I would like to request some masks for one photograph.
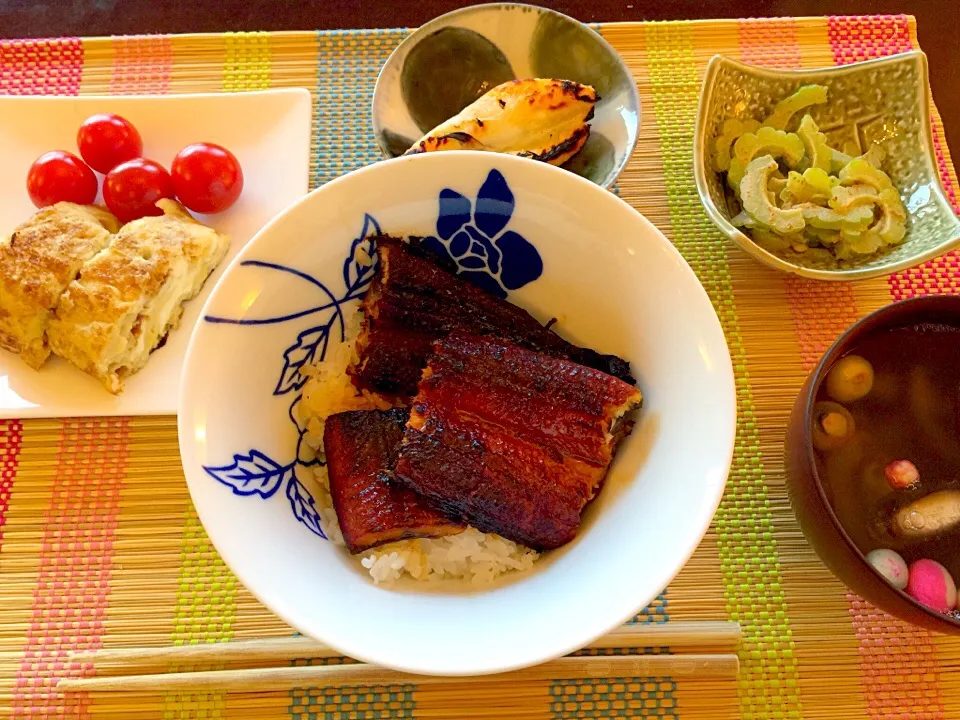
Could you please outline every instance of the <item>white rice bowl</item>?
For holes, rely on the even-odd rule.
[[[415,673],[471,675],[512,670],[567,654],[629,619],[667,585],[701,541],[722,494],[734,446],[736,393],[726,340],[709,298],[671,243],[644,218],[612,194],[562,169],[510,156],[464,151],[421,154],[378,163],[323,185],[277,217],[240,251],[203,306],[185,358],[178,411],[179,442],[184,472],[197,512],[214,546],[241,582],[287,624],[346,655],[374,665]],[[562,334],[574,343],[629,359],[645,399],[632,434],[621,443],[601,493],[586,508],[575,540],[540,557],[528,571],[508,571],[489,583],[484,579],[522,560],[496,539],[465,532],[455,540],[408,542],[354,556],[320,536],[324,526],[336,541],[335,519],[312,469],[298,464],[297,441],[305,425],[290,414],[293,401],[300,403],[314,444],[330,410],[363,407],[369,399],[348,389],[342,371],[352,344],[339,351],[339,318],[323,366],[302,368],[316,357],[317,326],[331,327],[330,300],[345,298],[358,270],[344,259],[353,242],[374,230],[403,236],[438,234],[438,199],[455,191],[474,205],[494,170],[507,182],[514,201],[496,206],[512,211],[503,233],[515,233],[533,244],[543,260],[543,276],[509,293],[509,299],[542,321],[562,317]],[[359,291],[341,306],[352,313],[357,306]],[[424,574],[443,578],[427,583],[413,578]]]
[[[464,532],[436,539],[411,539],[392,542],[359,554],[359,563],[376,583],[388,583],[406,576],[421,581],[434,581],[444,579],[466,579],[476,586],[490,583],[506,572],[529,570],[539,556],[537,552],[492,533],[483,533],[469,526]],[[299,419],[307,431],[304,439],[317,455],[322,457],[324,420],[332,414],[353,410],[388,409],[390,405],[377,396],[356,390],[345,370],[355,357],[355,341],[363,318],[360,312],[347,315],[344,342],[332,349],[323,362],[305,367],[300,372],[307,377],[298,406]],[[314,495],[321,519],[321,528],[328,539],[337,545],[346,548],[330,493],[326,464],[313,465],[314,478],[318,486]]]

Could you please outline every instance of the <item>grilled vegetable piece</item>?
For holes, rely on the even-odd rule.
[[[392,474],[408,415],[404,408],[386,411],[351,411],[328,416],[324,428],[324,446],[331,494],[344,539],[350,552],[356,554],[385,543],[408,538],[445,536],[463,531],[464,526],[450,521],[441,513],[433,509],[415,493],[394,480]]]
[[[396,467],[396,477],[451,516],[456,517],[485,532],[493,532],[538,550],[554,548],[573,540],[579,527],[581,511],[600,489],[620,438],[631,428],[623,416],[642,402],[638,389],[599,371],[494,340],[455,333],[437,342],[415,399]]]
[[[563,164],[581,149],[589,136],[588,122],[592,117],[598,97],[594,88],[570,81],[534,78],[508,81],[492,89],[452,118],[433,129],[411,147],[406,154],[461,149],[492,151],[528,157],[557,165]]]
[[[776,104],[770,116],[764,121],[763,125],[779,130],[786,130],[791,119],[797,112],[813,105],[826,103],[828,92],[826,86],[814,85],[807,85],[802,87]]]
[[[539,323],[525,311],[455,276],[453,266],[414,242],[406,243],[395,238],[379,237],[376,241],[378,265],[374,280],[363,302],[364,326],[357,343],[358,360],[348,371],[358,387],[401,399],[413,396],[435,341],[459,329],[478,335],[494,337],[552,356],[568,359],[610,374],[632,383],[629,365],[625,360],[573,345]]]

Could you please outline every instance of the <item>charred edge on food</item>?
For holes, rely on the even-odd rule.
[[[562,93],[573,95],[576,100],[584,102],[594,103],[600,99],[596,92],[589,92],[585,86],[576,82],[568,80],[562,80],[560,83]]]
[[[458,131],[443,136],[438,139],[438,143],[445,142],[451,140],[463,143],[476,142],[475,138],[466,132]]]
[[[401,239],[393,238],[386,236],[382,236],[375,241],[383,239],[392,240],[397,240],[404,243],[405,249],[413,255],[421,259],[434,265],[452,275],[457,275],[458,271],[458,267],[455,261],[448,256],[442,256],[422,246],[423,236],[411,236],[405,241]]]
[[[576,150],[585,143],[586,139],[589,135],[590,130],[588,125],[585,125],[573,132],[569,138],[546,150],[542,153],[537,153],[530,151],[526,151],[519,153],[520,156],[546,162],[568,154]]]
[[[453,260],[422,247],[417,237],[408,242],[386,236],[373,238],[380,261],[370,289],[362,304],[365,319],[357,344],[357,361],[347,369],[355,385],[393,398],[399,403],[407,402],[416,392],[416,385],[429,356],[431,343],[457,329],[484,336],[501,338],[532,350],[594,368],[632,384],[636,383],[627,360],[574,345],[540,323],[521,308],[486,292],[457,277],[457,266]],[[378,321],[381,309],[398,310],[410,318],[401,322],[390,320],[385,326]],[[436,303],[436,313],[423,314],[414,301],[413,294],[420,294],[427,303]],[[460,299],[455,307],[450,298],[455,295]],[[440,272],[431,276],[428,266]]]
[[[459,131],[438,137],[424,139],[414,147],[404,153],[406,155],[416,154],[428,152],[427,148],[430,144],[434,151],[439,150],[445,145],[455,143],[459,146],[463,144],[480,144],[475,138],[468,133]]]

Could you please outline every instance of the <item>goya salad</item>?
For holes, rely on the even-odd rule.
[[[776,104],[771,114],[763,122],[753,119],[727,119],[714,143],[713,161],[715,170],[724,174],[741,210],[731,220],[763,248],[775,254],[803,254],[819,261],[847,261],[870,256],[903,241],[905,234],[906,211],[890,178],[881,168],[885,153],[879,143],[860,156],[852,156],[828,145],[826,136],[821,132],[810,114],[804,113],[798,123],[794,119],[805,109],[827,102],[827,87],[807,84]]]

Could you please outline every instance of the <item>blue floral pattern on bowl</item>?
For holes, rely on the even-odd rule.
[[[423,238],[424,246],[442,256],[447,256],[457,264],[458,272],[463,278],[501,298],[506,298],[508,291],[517,289],[537,279],[543,272],[542,259],[534,246],[517,232],[506,229],[515,208],[514,197],[503,175],[498,170],[491,170],[478,192],[475,203],[454,189],[443,189],[439,195],[439,210],[436,226],[437,235]]]
[[[355,305],[365,293],[374,275],[376,257],[372,238],[382,233],[378,222],[368,214],[364,216],[361,233],[351,241],[342,271],[344,290],[338,296],[314,276],[292,267],[255,260],[244,261],[240,265],[286,273],[315,286],[322,294],[317,304],[305,310],[266,318],[250,319],[233,319],[208,315],[202,319],[209,323],[245,326],[284,323],[319,314],[321,320],[298,333],[294,341],[283,353],[283,361],[277,382],[271,393],[275,396],[296,394],[289,407],[288,416],[298,432],[295,457],[290,463],[280,463],[258,450],[235,454],[231,462],[222,466],[203,466],[208,475],[231,489],[234,494],[269,499],[283,487],[295,518],[317,535],[325,538],[314,498],[307,487],[297,476],[297,467],[309,468],[319,462],[305,446],[306,427],[300,422],[297,410],[306,376],[300,374],[301,368],[324,360],[332,339],[336,342],[345,341],[345,307]],[[370,262],[361,261],[362,257],[371,258]]]
[[[301,423],[297,409],[306,379],[300,369],[324,360],[331,343],[345,342],[345,317],[363,298],[375,274],[377,261],[373,238],[383,233],[379,221],[365,213],[359,234],[350,241],[342,268],[343,291],[335,292],[310,273],[293,267],[259,260],[244,260],[239,266],[283,273],[314,286],[320,294],[315,305],[303,310],[256,319],[237,319],[208,315],[202,317],[206,323],[245,326],[267,325],[293,322],[307,317],[320,319],[299,332],[283,353],[283,360],[272,394],[276,396],[294,395],[287,412],[298,433],[293,460],[281,463],[256,448],[234,454],[230,462],[217,466],[203,466],[206,474],[238,495],[270,499],[282,489],[295,518],[314,534],[326,539],[314,497],[297,472],[320,463],[305,443],[306,427]],[[502,173],[494,169],[489,171],[474,201],[452,189],[441,190],[435,236],[423,238],[423,246],[456,262],[459,276],[502,298],[542,276],[543,262],[537,249],[517,232],[506,229],[515,210],[515,198]]]

